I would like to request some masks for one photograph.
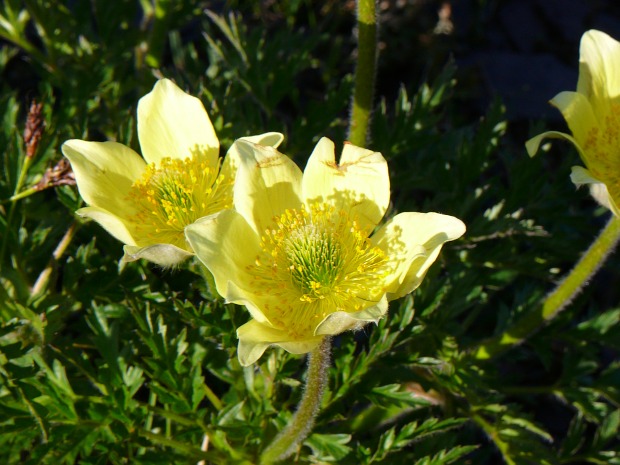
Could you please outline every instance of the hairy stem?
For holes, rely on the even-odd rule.
[[[285,459],[292,454],[297,446],[307,437],[313,426],[319,410],[325,387],[327,383],[327,372],[330,362],[330,354],[331,340],[326,336],[321,343],[309,356],[308,372],[305,391],[297,410],[290,422],[276,437],[270,445],[263,451],[260,461],[260,465],[267,465]]]
[[[358,0],[357,7],[358,44],[357,59],[354,81],[354,91],[351,111],[348,140],[353,144],[364,148],[366,144],[373,100],[374,86],[376,72],[377,48],[376,0]]]
[[[613,215],[609,222],[594,242],[581,258],[573,269],[556,288],[556,289],[547,296],[539,310],[528,314],[503,333],[486,341],[475,349],[474,354],[475,358],[482,360],[491,358],[504,351],[522,342],[528,337],[557,316],[575,298],[604,262],[616,246],[620,237],[620,220]]]

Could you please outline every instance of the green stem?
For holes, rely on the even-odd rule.
[[[581,258],[573,269],[552,293],[548,295],[539,310],[525,316],[512,327],[501,334],[488,340],[479,346],[474,352],[474,357],[480,360],[489,359],[506,350],[522,342],[533,333],[552,320],[570,303],[592,276],[596,273],[607,257],[614,249],[620,238],[620,220],[613,215],[609,222],[594,242]]]
[[[206,396],[212,404],[217,411],[221,411],[224,407],[221,401],[211,389],[205,384],[202,385]]]
[[[25,156],[17,182],[14,191],[14,196],[18,194],[21,190],[23,185],[25,182],[28,171],[33,160],[33,157]]]
[[[329,367],[331,340],[326,336],[317,348],[310,353],[306,387],[304,394],[296,412],[286,427],[276,436],[274,440],[263,452],[260,459],[260,465],[266,465],[285,459],[293,453],[296,447],[305,439],[312,428],[319,410],[325,387],[327,383],[327,371]]]
[[[362,147],[366,145],[370,118],[373,100],[374,84],[376,72],[377,46],[376,0],[357,0],[358,49],[357,56],[357,63],[354,80],[354,92],[351,113],[348,139],[353,144]]]
[[[170,0],[156,0],[155,3],[153,23],[151,32],[149,36],[148,48],[145,59],[148,66],[154,68],[160,68],[162,57],[168,36],[169,29],[171,18],[171,10],[175,3]]]
[[[24,190],[19,193],[12,196],[3,202],[4,203],[8,201],[9,202],[15,202],[22,199],[41,191],[39,189],[35,187],[31,187],[29,188]]]
[[[77,230],[77,223],[73,222],[63,236],[53,253],[51,258],[46,267],[40,274],[34,284],[31,291],[31,296],[35,297],[42,293],[47,287],[52,273],[58,262],[70,244],[74,237]]]
[[[136,428],[135,431],[138,435],[147,439],[155,445],[169,447],[183,452],[186,454],[199,458],[203,458],[211,463],[223,463],[224,458],[221,454],[217,454],[213,452],[203,451],[190,445],[183,441],[173,439],[171,435],[156,434],[142,429]]]
[[[10,233],[10,229],[12,222],[16,206],[16,201],[12,199],[5,224],[5,232],[1,247],[0,248],[0,264],[3,262],[7,247]],[[32,157],[25,156],[21,168],[13,193],[13,197],[17,196],[21,189],[26,179],[26,176],[32,162]]]
[[[482,416],[477,413],[471,413],[470,418],[483,430],[498,449],[507,465],[515,465],[515,461],[511,457],[509,444],[504,441],[500,436],[499,432],[495,428],[495,427],[485,420]]]

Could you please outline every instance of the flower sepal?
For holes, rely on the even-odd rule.
[[[126,245],[123,247],[124,251],[123,261],[130,262],[141,259],[145,259],[163,267],[173,267],[179,265],[194,254],[170,244],[156,244],[151,246],[142,247]]]
[[[379,302],[375,305],[357,312],[350,313],[342,311],[336,311],[326,316],[324,320],[317,325],[314,334],[317,336],[327,336],[336,335],[351,330],[355,331],[360,329],[369,323],[378,323],[379,320],[384,317],[388,309],[388,300],[384,294]]]
[[[252,319],[237,329],[237,337],[239,338],[238,351],[238,357],[239,361],[242,366],[249,366],[256,362],[263,354],[268,347],[276,345],[293,354],[302,354],[310,352],[319,345],[323,337],[319,336],[298,340],[290,340],[290,336],[285,331],[260,322],[255,319]]]
[[[233,198],[234,209],[196,222],[185,229],[186,238],[197,256],[212,273],[219,293],[228,302],[246,306],[253,319],[238,329],[239,346],[238,357],[243,366],[254,363],[268,347],[274,345],[295,354],[312,352],[324,338],[350,330],[358,330],[368,323],[376,323],[387,313],[388,301],[401,297],[417,288],[444,244],[460,237],[465,231],[465,225],[455,217],[433,213],[401,213],[379,227],[389,204],[389,175],[386,161],[381,154],[345,143],[340,160],[336,161],[334,142],[323,137],[317,144],[303,173],[291,159],[273,148],[243,140],[237,141],[231,149],[240,154]]]

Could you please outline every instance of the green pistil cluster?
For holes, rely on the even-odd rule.
[[[387,258],[381,249],[372,245],[368,237],[368,232],[360,229],[357,222],[344,211],[337,211],[327,204],[312,204],[311,206],[288,210],[275,220],[275,226],[266,230],[261,242],[262,251],[249,271],[254,277],[253,287],[257,294],[275,302],[264,305],[265,314],[271,323],[298,337],[311,337],[317,325],[330,314],[339,311],[351,313],[361,310],[377,303],[385,292],[385,279],[390,270]]]
[[[303,293],[301,300],[311,302],[317,299],[322,299],[332,291],[333,287],[339,280],[343,266],[343,260],[341,246],[335,238],[333,232],[319,230],[315,225],[309,224],[299,230],[294,231],[286,241],[286,255],[290,264],[290,271],[293,281]]]

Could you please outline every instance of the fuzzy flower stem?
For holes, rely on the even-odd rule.
[[[474,357],[480,360],[489,359],[510,348],[522,342],[528,337],[557,316],[576,296],[598,270],[616,246],[620,237],[620,220],[614,215],[594,242],[581,258],[573,269],[557,287],[546,297],[540,310],[527,315],[519,321],[515,325],[496,337],[490,339],[478,347],[474,352]]]
[[[268,465],[285,459],[291,455],[299,444],[307,437],[313,426],[319,410],[325,387],[327,383],[327,373],[330,363],[331,341],[329,337],[325,337],[321,343],[309,356],[308,372],[305,391],[297,410],[288,425],[276,436],[274,440],[263,452],[260,459],[260,465]]]
[[[351,113],[348,139],[352,144],[362,147],[366,146],[370,118],[372,106],[375,77],[376,73],[377,43],[376,0],[357,0],[357,7],[358,44],[357,61],[354,80],[354,92]]]

